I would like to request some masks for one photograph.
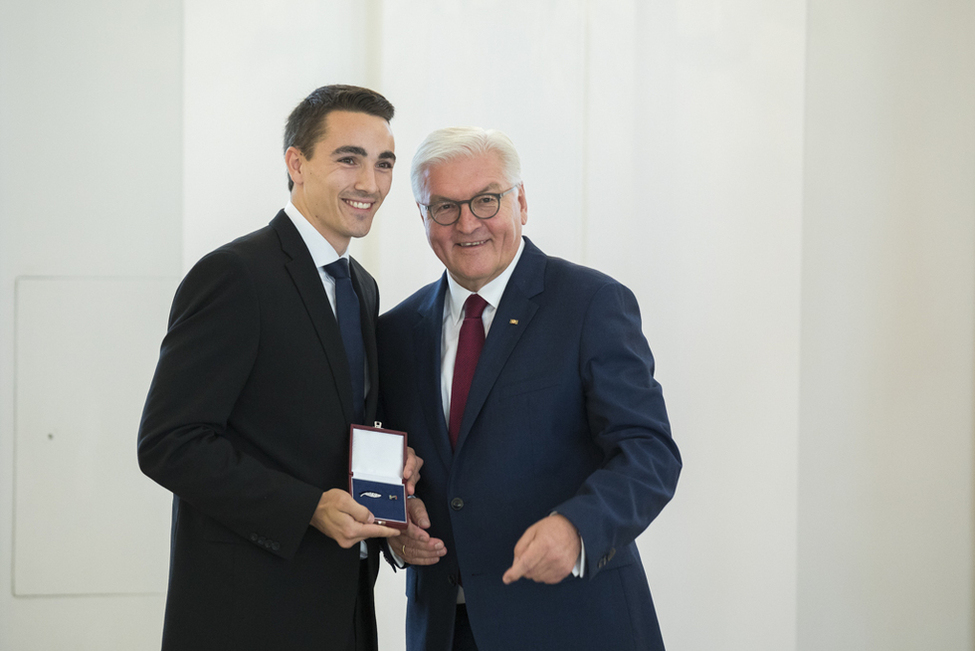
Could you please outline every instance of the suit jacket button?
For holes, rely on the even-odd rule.
[[[449,575],[451,576],[448,576],[448,581],[449,585],[454,586],[458,583],[457,582],[453,575]]]
[[[253,532],[250,536],[250,540],[253,542],[257,542],[259,537],[258,538],[258,534],[254,533]]]
[[[277,542],[273,542],[271,549],[274,551],[279,551],[280,549],[280,544]]]
[[[464,506],[464,502],[460,497],[456,497],[451,500],[450,505],[453,510],[457,511],[461,510]]]

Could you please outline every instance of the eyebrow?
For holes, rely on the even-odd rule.
[[[502,185],[496,182],[491,182],[475,193],[471,198],[487,193],[496,194],[500,193],[500,189]],[[432,205],[435,201],[440,202],[444,201],[453,202],[458,202],[460,200],[442,196],[440,195],[433,195],[429,198]]]
[[[354,154],[362,156],[366,156],[367,152],[361,147],[350,145],[347,145],[336,148],[332,153],[333,155],[346,154]]]
[[[368,157],[368,154],[364,148],[352,145],[346,145],[334,149],[331,155],[352,154],[364,157]],[[396,160],[395,154],[391,151],[387,150],[379,154],[378,159],[390,159],[394,161]]]

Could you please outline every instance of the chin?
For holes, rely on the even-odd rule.
[[[366,236],[371,230],[372,221],[371,219],[364,223],[357,224],[354,228],[350,229],[351,236],[356,238],[360,238]]]

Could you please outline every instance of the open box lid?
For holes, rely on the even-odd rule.
[[[379,524],[403,530],[407,525],[407,515],[405,482],[402,477],[407,454],[406,432],[353,424],[350,429],[350,493],[357,502],[369,508]]]

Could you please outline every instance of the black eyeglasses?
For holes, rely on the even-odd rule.
[[[458,221],[461,213],[461,208],[464,204],[468,205],[472,214],[478,219],[485,220],[492,218],[500,211],[501,198],[519,187],[516,185],[501,193],[481,193],[466,201],[443,200],[428,205],[420,204],[426,211],[428,216],[438,224],[446,226],[451,225]]]

